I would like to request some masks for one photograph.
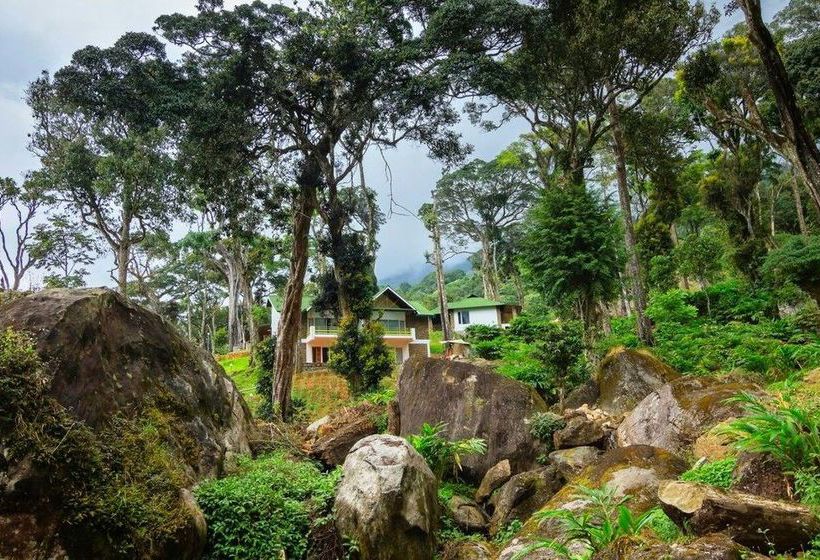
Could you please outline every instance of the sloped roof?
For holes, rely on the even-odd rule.
[[[438,314],[438,310],[432,310],[427,308],[421,303],[417,301],[410,301],[411,306],[415,309],[418,315],[425,316],[434,316]]]
[[[268,300],[271,305],[276,311],[281,312],[282,309],[283,299],[276,295],[268,296]],[[313,302],[313,296],[303,295],[301,302],[301,311],[305,311],[309,310]]]
[[[448,309],[451,310],[472,309],[481,308],[496,307],[504,305],[504,302],[496,301],[476,296],[472,296],[467,298],[448,303]]]

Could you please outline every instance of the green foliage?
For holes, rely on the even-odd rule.
[[[534,518],[543,523],[548,520],[558,520],[563,527],[564,536],[561,540],[543,539],[525,548],[514,556],[515,560],[523,559],[532,551],[540,549],[550,549],[567,559],[589,558],[596,552],[602,550],[620,537],[639,534],[658,514],[658,510],[652,510],[637,516],[630,511],[626,505],[630,496],[617,497],[615,488],[606,487],[595,489],[578,486],[574,498],[588,503],[582,512],[563,509],[542,511],[535,513]],[[570,552],[571,547],[583,547],[584,552],[577,556]]]
[[[536,345],[519,342],[510,342],[504,345],[501,358],[501,363],[495,368],[500,374],[529,384],[539,390],[547,390],[551,385],[550,374],[536,355]]]
[[[569,188],[552,188],[544,190],[540,199],[530,212],[523,228],[522,250],[520,258],[526,279],[543,297],[547,303],[568,312],[574,312],[584,323],[586,329],[595,326],[599,302],[609,302],[618,293],[618,275],[623,263],[618,223],[612,209],[585,188],[573,187]]]
[[[383,340],[384,328],[376,321],[367,321],[362,328],[354,317],[349,317],[340,321],[338,338],[330,356],[329,367],[344,378],[348,383],[352,394],[357,396],[369,391],[373,391],[377,389],[382,378],[389,375],[395,365],[394,356]]]
[[[523,522],[517,519],[513,519],[500,529],[493,538],[493,543],[500,545],[505,544],[513,539],[523,527]]]
[[[789,237],[777,248],[769,252],[763,265],[762,270],[764,277],[776,284],[780,285],[790,283],[797,285],[816,298],[820,292],[820,236],[805,237],[796,235]]]
[[[500,338],[489,340],[481,340],[471,344],[471,353],[480,358],[488,360],[496,360],[500,358],[504,350],[504,341]]]
[[[274,418],[272,401],[273,381],[273,370],[275,358],[276,346],[276,337],[272,336],[264,339],[253,349],[256,379],[255,391],[261,400],[261,402],[255,414],[262,419],[270,420]]]
[[[545,333],[550,327],[551,321],[543,319],[535,319],[531,314],[524,313],[514,318],[505,332],[505,335],[512,340],[519,340],[527,343],[531,343],[543,338]]]
[[[430,332],[430,349],[431,355],[440,355],[444,353],[443,336],[443,332],[434,330]]]
[[[472,325],[468,326],[465,332],[468,341],[472,344],[479,342],[484,342],[491,341],[498,338],[503,334],[503,330],[499,326],[483,325],[477,324],[479,325]]]
[[[584,342],[583,325],[577,321],[565,321],[546,324],[540,338],[537,342],[535,356],[543,365],[550,381],[548,385],[541,387],[545,392],[561,401],[568,391],[580,384],[588,378],[587,366],[584,355]]]
[[[537,413],[530,419],[530,432],[533,437],[546,444],[549,450],[553,444],[553,433],[564,426],[565,422],[562,416],[549,412]]]
[[[698,233],[693,233],[683,239],[674,251],[674,257],[677,263],[678,270],[683,276],[695,279],[702,284],[710,283],[716,280],[721,272],[724,249],[724,245],[721,241],[721,237],[714,230],[705,230]]]
[[[438,491],[438,496],[440,503],[445,507],[451,498],[456,495],[466,497],[471,499],[475,494],[476,488],[460,482],[444,481],[440,483]]]
[[[261,558],[278,558],[283,555],[289,558],[305,558],[308,550],[308,539],[314,520],[328,513],[340,475],[339,469],[324,475],[314,463],[293,460],[280,451],[255,460],[245,457],[239,459],[237,472],[223,479],[207,481],[196,488],[196,499],[207,519],[209,536],[206,557],[213,560],[221,559],[254,560]]]
[[[690,322],[696,318],[698,313],[697,308],[687,303],[686,293],[681,290],[674,289],[669,291],[655,294],[651,298],[645,313],[657,324],[669,322],[676,323],[685,324]]]
[[[707,484],[721,488],[729,488],[733,480],[732,474],[737,463],[736,458],[728,458],[726,459],[708,462],[687,471],[681,475],[680,479],[689,482],[698,482]]]
[[[420,430],[419,434],[407,436],[408,442],[423,456],[434,473],[440,481],[448,467],[452,467],[453,474],[456,479],[461,468],[461,457],[465,455],[485,454],[487,449],[485,440],[478,438],[472,438],[451,442],[441,435],[446,428],[446,424],[440,423],[433,426],[424,423]]]
[[[646,526],[653,531],[656,537],[662,541],[667,542],[673,542],[679,539],[682,535],[681,530],[677,524],[671,519],[660,508],[656,508],[650,511],[655,512]]]

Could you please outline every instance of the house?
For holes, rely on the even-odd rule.
[[[402,363],[412,356],[419,355],[430,356],[429,336],[432,326],[432,315],[426,310],[418,310],[390,287],[386,287],[373,296],[373,319],[379,321],[385,328],[384,340],[387,346],[392,347],[397,363]],[[338,321],[332,314],[312,309],[312,298],[306,297],[302,299],[298,353],[300,365],[304,367],[317,367],[328,362],[331,350],[338,337]],[[268,298],[271,305],[271,332],[277,332],[281,309],[281,301],[275,298]]]
[[[506,328],[513,319],[521,313],[521,305],[509,304],[472,295],[466,298],[448,303],[449,320],[453,330],[457,332],[464,332],[470,325],[480,325],[495,326]]]

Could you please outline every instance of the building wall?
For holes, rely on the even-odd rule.
[[[425,316],[420,316],[415,313],[407,312],[407,316],[406,323],[408,328],[416,328],[416,339],[423,340],[429,339],[430,327],[430,318]]]
[[[409,344],[409,353],[407,357],[414,357],[418,356],[425,357],[430,357],[429,342],[417,342]]]
[[[385,293],[373,301],[373,307],[376,309],[402,309],[402,307],[397,303],[389,296]]]
[[[469,326],[478,324],[492,326],[499,326],[499,314],[496,307],[482,308],[463,310],[461,311],[468,311],[470,316],[470,320],[469,324],[462,324],[458,322],[458,311],[454,310],[450,312],[454,330],[458,332],[464,332]]]

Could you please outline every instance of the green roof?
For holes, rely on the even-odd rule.
[[[416,311],[418,315],[425,316],[434,316],[438,314],[438,310],[432,310],[425,307],[422,303],[415,301],[408,301],[411,305]]]
[[[281,312],[282,308],[283,299],[278,296],[269,296],[268,299],[271,305],[276,311]],[[303,312],[308,310],[311,306],[313,302],[313,296],[303,295],[301,302],[301,311]]]
[[[492,300],[481,297],[469,297],[464,299],[448,303],[448,309],[450,310],[469,309],[495,307],[505,305],[501,302]]]

